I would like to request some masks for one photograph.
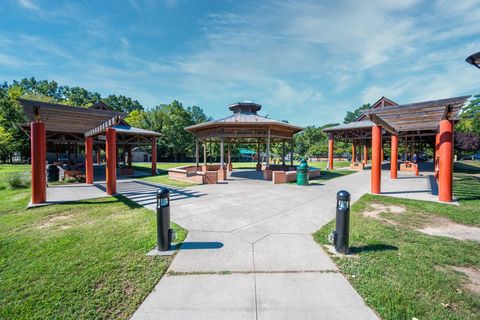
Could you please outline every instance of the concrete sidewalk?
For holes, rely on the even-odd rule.
[[[197,186],[183,190],[183,196],[174,190],[171,209],[172,219],[189,230],[188,237],[168,270],[174,274],[164,276],[134,315],[134,319],[377,319],[376,315],[364,302],[343,276],[329,257],[313,239],[311,234],[334,218],[336,191],[346,189],[352,194],[353,202],[369,190],[370,174],[366,171],[328,181],[323,185],[302,187],[291,184],[277,185],[261,180],[243,178],[256,173],[235,172],[226,184]],[[119,192],[153,209],[155,187],[148,191],[148,184],[132,182],[119,184]]]

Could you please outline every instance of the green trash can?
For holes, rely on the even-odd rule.
[[[309,168],[307,163],[305,159],[302,159],[300,164],[297,168],[297,185],[302,185],[304,186],[309,184],[309,179],[308,174]]]
[[[59,170],[57,166],[52,164],[53,165],[49,165],[47,171],[47,182],[52,182],[59,181]]]

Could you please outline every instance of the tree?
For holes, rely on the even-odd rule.
[[[359,107],[353,111],[347,111],[347,113],[344,119],[344,124],[353,122],[361,115],[363,110],[369,109],[372,106],[369,104],[363,104],[363,105]]]
[[[23,92],[20,86],[9,87],[7,83],[3,83],[0,87],[0,156],[4,162],[7,158],[11,160],[14,152],[21,152],[25,155],[27,153],[29,144],[27,135],[20,129],[18,125],[26,122],[26,120],[23,112],[16,100]]]
[[[480,135],[480,95],[475,95],[468,105],[464,108],[462,113],[460,115],[460,122],[456,129],[462,132],[471,132]]]
[[[140,110],[134,110],[129,113],[129,114],[125,119],[126,122],[132,126],[141,128],[145,128],[145,119],[146,115],[144,111]]]
[[[454,144],[456,150],[460,152],[459,156],[460,156],[462,152],[476,152],[480,147],[480,137],[477,133],[473,132],[455,132],[454,139]]]
[[[131,112],[134,110],[144,110],[143,106],[136,100],[132,100],[131,98],[121,95],[110,95],[106,98],[102,98],[101,100],[115,111],[126,112]]]

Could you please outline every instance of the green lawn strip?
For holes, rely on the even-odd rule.
[[[428,236],[415,230],[427,222],[430,217],[441,215],[460,223],[479,225],[480,207],[478,200],[467,199],[470,195],[462,200],[460,206],[421,201],[408,200],[366,194],[352,206],[350,228],[350,245],[356,256],[351,258],[333,258],[341,270],[367,303],[375,309],[383,319],[411,319],[415,317],[419,319],[478,319],[480,315],[480,298],[463,287],[467,281],[464,275],[451,269],[450,266],[456,266],[480,268],[480,244],[472,241],[462,241],[441,237]],[[373,202],[387,206],[394,205],[406,207],[406,211],[400,215],[386,212],[381,214],[382,218],[394,221],[397,225],[388,224],[359,214],[365,211],[371,211],[370,206]],[[335,227],[334,220],[313,235],[319,243],[327,244],[327,236]],[[458,191],[466,181],[462,182],[455,180],[454,187]],[[453,305],[453,309],[445,308],[441,303]],[[470,189],[479,189],[478,185],[470,185]]]
[[[135,179],[143,180],[164,185],[180,188],[182,188],[196,186],[197,184],[176,180],[170,179],[167,174],[162,174],[155,176],[139,177]]]
[[[342,170],[336,170],[332,171],[322,170],[319,178],[309,180],[309,184],[321,184],[326,181],[335,178],[355,173],[358,171]]]
[[[86,319],[129,318],[143,300],[163,275],[171,261],[170,257],[147,257],[146,253],[156,245],[155,215],[150,211],[121,196],[84,201],[78,203],[54,205],[28,210],[24,209],[30,195],[28,189],[14,190],[9,194],[5,195],[3,190],[0,201],[0,270],[2,281],[0,288],[0,319],[21,318],[49,319],[54,318]],[[180,240],[184,239],[186,232],[178,226],[174,225]]]

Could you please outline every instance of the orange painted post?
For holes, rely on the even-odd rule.
[[[390,175],[391,179],[397,179],[398,161],[398,136],[396,135],[392,135],[391,138],[391,145],[390,166]]]
[[[356,147],[354,143],[352,143],[352,157],[351,162],[354,163],[356,162]]]
[[[371,178],[371,194],[381,194],[381,160],[382,138],[382,130],[381,126],[376,125],[372,127],[372,155]]]
[[[85,165],[86,183],[89,184],[93,184],[93,138],[91,137],[86,137],[85,140]]]
[[[100,149],[97,149],[96,154],[97,160],[97,164],[100,165],[101,163],[101,154]]]
[[[106,172],[106,184],[107,194],[111,195],[116,193],[116,166],[117,166],[116,162],[117,151],[116,153],[117,148],[116,143],[116,130],[113,128],[107,128],[106,133],[106,161],[107,165]]]
[[[45,124],[42,122],[31,122],[31,159],[32,181],[32,204],[38,204],[46,202],[46,133]]]
[[[383,144],[381,147],[381,163],[385,162],[384,161],[384,153]]]
[[[334,136],[331,132],[329,135],[328,150],[328,158],[329,164],[328,168],[329,170],[333,170],[333,164],[334,146]]]
[[[438,186],[439,184],[438,176],[439,174],[439,155],[440,137],[440,133],[437,133],[436,136],[435,145],[434,154],[435,178],[437,180]]]
[[[366,144],[364,146],[364,159],[363,159],[365,167],[368,163],[368,148]]]
[[[440,158],[439,163],[440,168],[439,169],[439,201],[448,202],[452,202],[453,198],[452,184],[453,182],[453,157],[452,159],[453,151],[453,123],[448,120],[441,120],[440,123],[440,137],[439,154]]]
[[[152,175],[156,175],[157,173],[156,160],[157,162],[157,148],[156,137],[152,137],[152,164],[151,162]]]

